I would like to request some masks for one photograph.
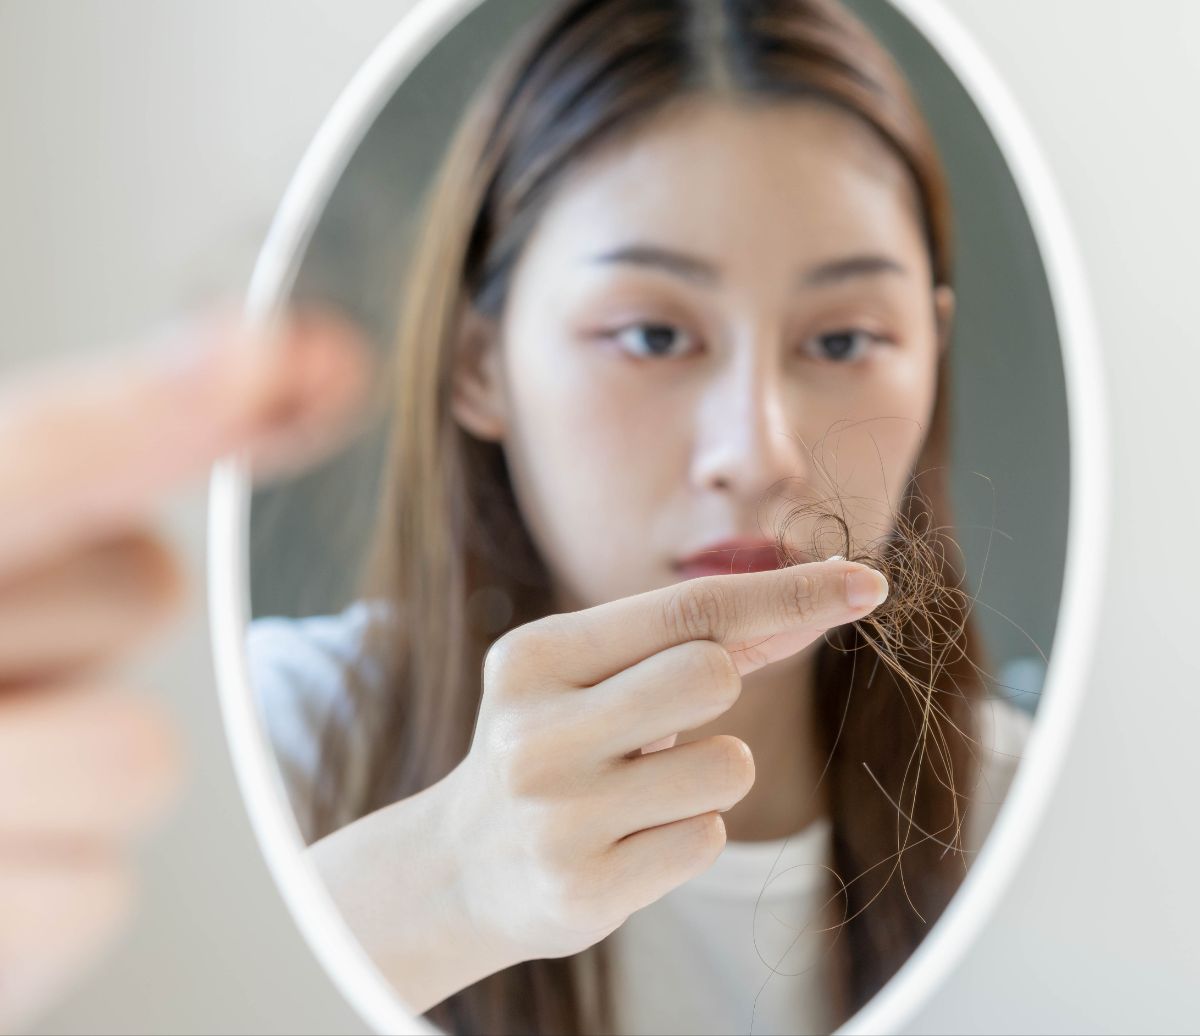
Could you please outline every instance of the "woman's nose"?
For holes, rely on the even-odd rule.
[[[806,451],[796,420],[798,415],[791,413],[784,380],[775,369],[752,368],[748,363],[740,369],[729,369],[713,383],[700,408],[692,475],[693,483],[698,489],[719,489],[754,498],[769,490],[782,480],[796,478],[804,473]]]

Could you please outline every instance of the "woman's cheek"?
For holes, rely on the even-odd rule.
[[[535,486],[539,497],[556,500],[552,516],[574,524],[589,513],[602,513],[620,491],[613,478],[620,473],[622,455],[627,451],[621,417],[624,402],[604,377],[567,351],[536,365],[537,377],[516,378],[516,404],[526,479]]]
[[[902,496],[928,431],[934,398],[935,374],[918,356],[905,357],[906,362],[893,364],[889,372],[891,376],[878,386],[873,406],[876,414],[883,416],[883,420],[872,422],[876,427],[876,447],[882,460],[882,475],[886,473],[885,499],[895,506]]]
[[[889,503],[894,503],[907,478],[927,429],[929,389],[907,363],[883,363],[836,388],[804,392],[796,422],[812,452],[812,465],[819,470],[811,473],[808,489],[813,498],[826,494],[841,496],[856,536],[867,540],[885,532],[890,518]]]
[[[531,480],[530,509],[538,512],[529,522],[558,586],[565,592],[564,607],[571,609],[588,607],[647,589],[647,571],[653,559],[648,556],[646,530],[654,527],[661,500],[662,473],[657,473],[657,446],[626,419],[613,400],[595,395],[574,400],[564,395],[561,409],[558,422],[528,456]]]
[[[610,493],[618,493],[636,479],[640,461],[644,462],[646,453],[656,448],[653,434],[645,426],[645,412],[637,400],[609,385],[596,384],[576,397],[564,397],[560,428],[564,429],[564,438],[572,443],[572,462],[584,467],[590,478],[600,480],[600,487]]]

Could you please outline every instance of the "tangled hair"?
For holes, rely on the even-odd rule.
[[[453,420],[450,403],[456,331],[467,306],[493,317],[503,311],[514,264],[546,204],[569,171],[602,146],[624,139],[678,97],[715,97],[740,103],[818,101],[852,114],[879,136],[907,169],[916,194],[935,287],[952,283],[948,193],[932,137],[892,59],[858,20],[833,0],[560,0],[535,21],[496,66],[466,113],[434,184],[406,280],[400,331],[392,355],[394,424],[375,535],[360,595],[390,601],[400,622],[370,632],[363,651],[386,672],[386,694],[369,693],[349,668],[347,712],[331,716],[317,777],[314,824],[319,835],[438,782],[467,755],[481,698],[483,657],[495,637],[552,611],[551,578],[519,511],[502,446],[472,437]],[[836,552],[882,569],[894,589],[887,603],[864,620],[831,630],[817,651],[814,706],[832,821],[834,863],[846,898],[836,998],[842,1018],[866,1002],[908,957],[952,896],[962,878],[961,834],[967,790],[973,786],[974,702],[981,697],[983,656],[953,545],[946,481],[950,349],[939,352],[934,407],[915,468],[885,538],[856,543],[835,493],[789,516],[813,524],[822,556]],[[526,961],[466,988],[429,1011],[430,1020],[453,1032],[576,1033],[607,1028],[604,943],[577,958]],[[600,997],[585,996],[582,974],[595,975]],[[351,743],[345,731],[365,731],[366,743]],[[865,648],[875,664],[858,663]]]
[[[886,576],[889,596],[867,616],[829,632],[825,644],[839,655],[870,649],[872,667],[868,687],[881,664],[890,671],[908,696],[911,715],[922,731],[922,740],[913,748],[911,792],[904,781],[896,798],[885,793],[907,825],[907,836],[917,827],[901,804],[916,795],[915,784],[921,774],[936,779],[950,794],[952,820],[938,832],[918,831],[921,835],[961,853],[967,800],[954,776],[955,740],[977,745],[971,727],[959,728],[944,698],[948,694],[960,699],[977,694],[990,678],[980,663],[982,651],[968,651],[966,634],[975,598],[963,584],[964,561],[950,525],[935,523],[936,505],[922,494],[919,477],[912,478],[902,494],[906,506],[890,517],[887,534],[864,540],[853,531],[865,523],[860,515],[852,526],[845,495],[814,454],[812,467],[829,487],[829,496],[794,505],[781,518],[775,537],[780,566],[834,557],[869,566]],[[810,529],[806,550],[797,550],[791,531],[796,526]],[[964,688],[955,677],[961,669],[973,677]]]

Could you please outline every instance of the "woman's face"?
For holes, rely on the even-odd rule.
[[[926,433],[934,401],[940,327],[948,320],[952,301],[948,288],[934,292],[912,184],[896,156],[855,118],[819,103],[799,102],[755,108],[694,99],[669,109],[633,136],[594,155],[560,185],[516,264],[504,315],[466,356],[456,384],[454,415],[471,433],[503,443],[520,508],[556,583],[561,609],[587,607],[687,578],[679,561],[720,540],[770,537],[791,506],[839,495],[856,545],[886,534]],[[788,533],[788,542],[804,552],[814,530],[800,521]]]

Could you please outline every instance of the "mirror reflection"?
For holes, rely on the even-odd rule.
[[[510,2],[482,4],[441,41],[385,108],[350,162],[303,258],[293,300],[338,305],[373,335],[385,367],[363,437],[317,473],[255,494],[251,526],[253,615],[246,642],[254,690],[308,854],[363,947],[412,1008],[449,1032],[831,1032],[880,989],[926,935],[971,868],[1012,778],[1032,721],[1054,627],[1065,547],[1067,446],[1061,361],[1033,233],[994,141],[944,63],[893,9],[823,0]]]

